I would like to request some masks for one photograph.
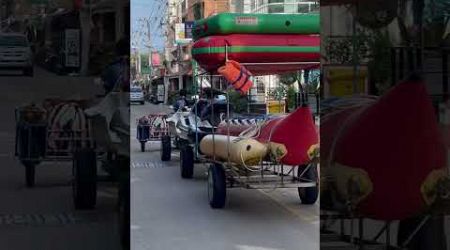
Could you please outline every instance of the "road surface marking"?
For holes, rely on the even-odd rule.
[[[238,245],[235,247],[239,250],[283,250],[285,249],[275,248],[269,248],[256,246],[242,245]]]
[[[117,197],[117,193],[113,191],[110,191],[100,190],[98,191],[97,192],[98,196],[110,198],[115,198]]]
[[[14,138],[15,140],[16,135],[14,133],[8,132],[0,132],[0,137],[5,138]]]
[[[171,167],[171,165],[165,164],[159,161],[147,161],[145,162],[132,162],[131,164],[131,168],[140,169],[140,168],[147,169],[153,169],[160,168]]]
[[[271,192],[266,192],[263,190],[257,190],[261,193],[266,196],[276,204],[283,208],[288,212],[293,215],[297,218],[305,222],[307,222],[313,224],[318,224],[320,223],[318,214],[307,212],[300,207],[300,203],[298,209],[290,206],[286,204],[277,197]]]
[[[58,213],[56,214],[0,214],[0,226],[56,226],[61,225],[61,226],[74,224],[78,224],[83,222],[82,218],[77,217],[73,214],[69,213]]]
[[[141,227],[137,225],[130,225],[130,230],[139,230]]]

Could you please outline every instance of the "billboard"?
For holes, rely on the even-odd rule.
[[[179,23],[175,24],[175,43],[178,44],[183,44],[190,43],[192,40],[192,29],[194,22],[188,22],[184,23]]]
[[[155,67],[161,66],[161,61],[160,54],[158,52],[154,52],[153,51],[151,60],[152,64],[150,64],[154,67]]]
[[[192,40],[193,38],[192,31],[194,24],[194,22],[192,21],[187,21],[189,22],[185,22],[185,37],[186,39],[190,39]]]
[[[151,74],[151,70],[150,59],[148,54],[142,54],[140,55],[141,69],[141,74]]]
[[[78,29],[66,29],[65,32],[65,66],[68,67],[79,67],[80,65],[80,56],[81,58],[80,51],[80,30]]]

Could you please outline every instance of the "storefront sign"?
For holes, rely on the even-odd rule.
[[[175,26],[175,43],[178,44],[183,44],[190,43],[192,40],[192,28],[193,24],[189,24],[188,28],[190,28],[190,35],[188,35],[187,36],[186,29],[186,24],[184,23],[177,23]],[[189,38],[188,36],[189,36],[191,37]]]
[[[152,55],[152,66],[154,67],[161,66],[161,61],[159,53],[155,52],[153,52]]]
[[[194,24],[194,22],[192,21],[187,21],[189,22],[185,22],[185,38],[188,39],[192,40],[193,37],[192,32]]]
[[[80,30],[78,29],[66,29],[65,32],[65,66],[68,67],[80,67]]]
[[[254,26],[258,25],[258,18],[256,17],[246,16],[240,17],[240,16],[235,18],[235,24],[238,25],[250,25]]]
[[[141,69],[141,74],[151,74],[151,72],[150,59],[148,54],[142,54],[140,55]]]

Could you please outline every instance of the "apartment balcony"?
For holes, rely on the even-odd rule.
[[[252,3],[250,7],[250,13],[283,13],[287,14],[306,13],[312,13],[319,12],[320,8],[319,1],[313,1],[283,0],[265,0],[261,1],[251,1]]]

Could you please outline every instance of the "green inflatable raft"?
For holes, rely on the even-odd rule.
[[[231,13],[221,13],[211,17],[197,21],[194,25],[193,30],[193,36],[195,40],[197,40],[203,37],[213,35],[240,34],[320,34],[320,15],[315,13],[303,14],[253,14]]]

